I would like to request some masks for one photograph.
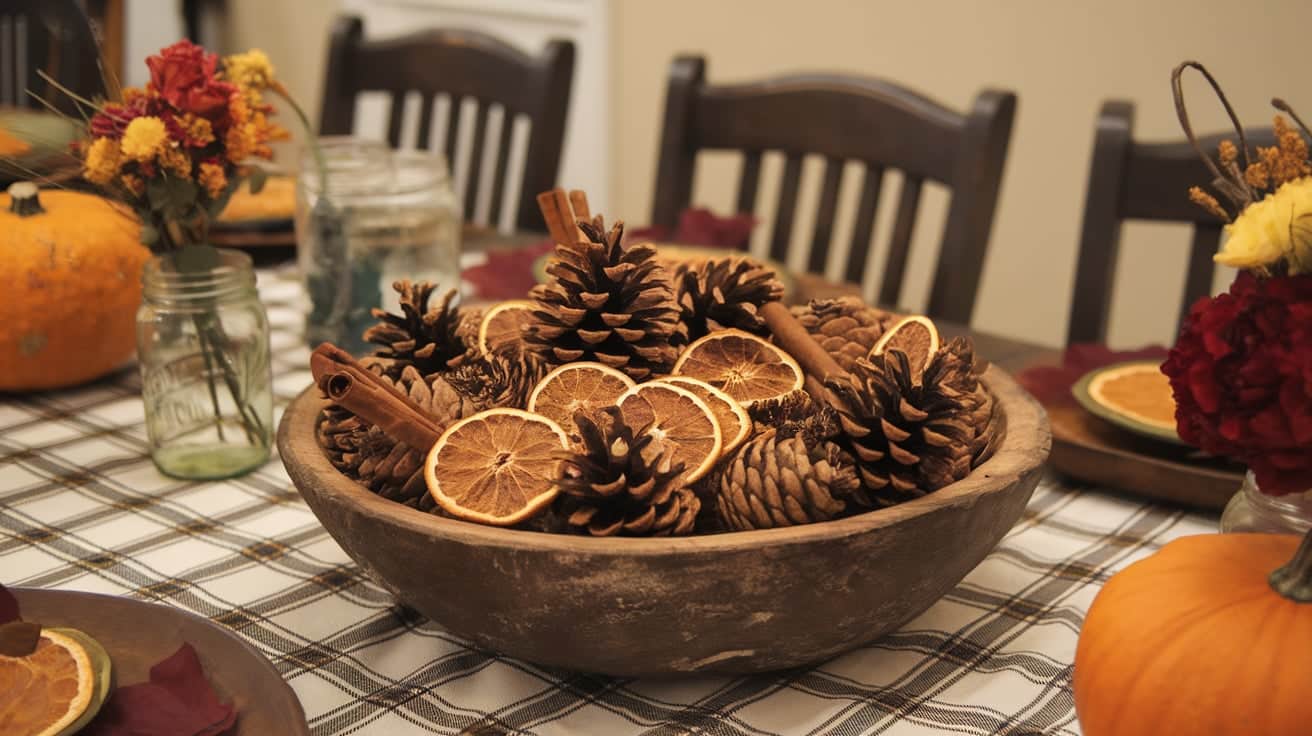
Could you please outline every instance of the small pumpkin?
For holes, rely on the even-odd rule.
[[[1077,713],[1084,736],[1305,736],[1312,732],[1312,611],[1312,535],[1302,541],[1294,535],[1220,534],[1180,538],[1112,577],[1096,597],[1084,621],[1075,657],[1074,694]]]
[[[140,273],[151,252],[140,243],[140,226],[135,217],[100,197],[71,191],[38,191],[30,182],[11,184],[8,194],[0,194],[0,391],[27,391],[71,386],[100,377],[126,362],[135,350],[135,314],[141,298]]]

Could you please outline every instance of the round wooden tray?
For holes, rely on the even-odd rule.
[[[838,520],[789,528],[667,539],[607,539],[494,528],[426,514],[379,497],[334,469],[315,440],[315,421],[326,404],[312,386],[295,399],[283,415],[278,437],[280,455],[295,485],[332,536],[368,574],[403,601],[455,633],[489,649],[547,665],[622,676],[759,672],[813,663],[861,645],[899,627],[941,598],[987,555],[1021,515],[1038,480],[1051,443],[1047,422],[1039,405],[996,366],[983,377],[1004,416],[1007,431],[995,455],[961,481],[907,503]]]
[[[1075,403],[1046,404],[1053,440],[1050,462],[1055,470],[1078,480],[1109,488],[1122,490],[1153,499],[1210,510],[1220,510],[1239,489],[1243,479],[1243,470],[1235,465],[1202,455],[1192,447],[1153,439],[1125,431],[1094,415]]]
[[[221,701],[233,703],[239,718],[231,736],[278,734],[289,736],[310,736],[307,721],[296,695],[269,662],[236,634],[203,618],[172,607],[120,597],[73,591],[22,588],[9,588],[18,601],[25,620],[40,622],[44,626],[76,628],[97,640],[109,653],[117,686],[148,681],[150,667],[176,652],[184,642],[192,645],[200,659],[206,675]]]

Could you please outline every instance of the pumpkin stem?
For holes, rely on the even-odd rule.
[[[8,187],[7,192],[11,198],[9,211],[21,217],[44,213],[45,211],[40,202],[37,185],[31,182],[21,181],[12,184]]]
[[[1312,603],[1312,531],[1308,531],[1294,556],[1288,563],[1274,571],[1269,577],[1269,582],[1272,588],[1285,597],[1299,603]]]

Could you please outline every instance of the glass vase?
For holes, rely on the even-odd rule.
[[[447,162],[442,154],[418,151],[392,152],[383,144],[350,137],[326,137],[318,140],[318,158],[312,148],[302,155],[297,185],[297,226],[298,256],[309,301],[306,324],[306,340],[312,347],[326,341],[358,355],[368,350],[361,333],[375,322],[370,310],[376,306],[398,312],[400,303],[390,285],[399,279],[425,280],[437,283],[440,291],[459,286],[459,258],[462,214],[449,177]]]
[[[1253,473],[1249,471],[1245,476],[1241,487],[1228,503],[1221,516],[1220,527],[1221,532],[1253,532],[1307,534],[1312,528],[1312,490],[1279,496],[1268,495],[1261,492]]]
[[[173,254],[154,257],[143,269],[143,301],[137,316],[137,339],[147,428],[152,461],[163,474],[184,479],[217,479],[240,475],[262,465],[269,458],[272,441],[272,383],[268,324],[265,310],[257,296],[251,258],[240,251],[205,249],[211,259],[198,264]]]

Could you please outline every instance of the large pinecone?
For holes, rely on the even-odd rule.
[[[590,222],[578,222],[589,241],[572,244],[559,244],[547,270],[551,281],[534,288],[531,295],[538,304],[525,336],[526,343],[548,363],[557,364],[580,360],[595,360],[623,371],[636,380],[643,380],[654,374],[669,373],[678,352],[671,340],[678,326],[679,313],[667,272],[654,260],[655,250],[650,245],[622,246],[623,224],[619,221],[606,233],[601,216]]]
[[[581,412],[574,417],[583,443],[580,450],[566,455],[562,465],[558,509],[571,529],[597,536],[670,536],[691,534],[701,505],[694,492],[678,482],[683,464],[672,464],[669,452],[658,454],[652,445],[654,437],[643,428],[636,429],[626,424],[618,407],[607,407],[592,415]]]
[[[383,497],[424,510],[432,510],[434,505],[427,492],[422,468],[429,448],[412,448],[389,437],[377,427],[366,422],[342,407],[331,403],[320,416],[316,429],[316,438],[336,468]],[[468,398],[462,396],[441,377],[422,378],[414,366],[405,366],[398,379],[389,379],[419,407],[443,425],[479,410]],[[383,365],[371,360],[369,368],[381,373]]]
[[[891,313],[869,306],[857,297],[840,297],[831,299],[817,299],[804,306],[793,307],[792,311],[799,321],[845,371],[851,371],[856,360],[866,357],[875,344],[895,319]]]
[[[677,268],[674,280],[681,317],[680,334],[689,342],[717,330],[735,328],[758,334],[766,334],[768,330],[758,310],[765,303],[782,299],[784,288],[772,270],[746,257],[732,257],[691,264],[682,264]]]
[[[992,419],[992,400],[978,382],[978,370],[969,341],[959,339],[952,341],[931,359],[921,382],[914,382],[908,357],[898,349],[855,362],[849,376],[825,381],[835,398],[843,435],[855,458],[864,490],[861,499],[871,505],[888,506],[924,495],[968,475],[978,455],[989,447],[997,425]]]
[[[393,287],[400,295],[401,315],[392,314],[378,308],[371,310],[379,322],[364,332],[364,339],[379,346],[374,355],[389,361],[384,375],[396,379],[407,365],[412,365],[424,376],[429,376],[461,363],[470,347],[459,333],[461,321],[459,310],[453,304],[458,291],[448,290],[438,305],[429,305],[436,286],[429,282],[412,283],[408,279],[394,282]]]
[[[716,512],[720,523],[728,530],[751,530],[797,525],[833,519],[848,509],[848,499],[861,488],[852,457],[826,436],[832,433],[832,410],[825,409],[807,420],[770,428],[750,439],[733,454],[715,479]]]

